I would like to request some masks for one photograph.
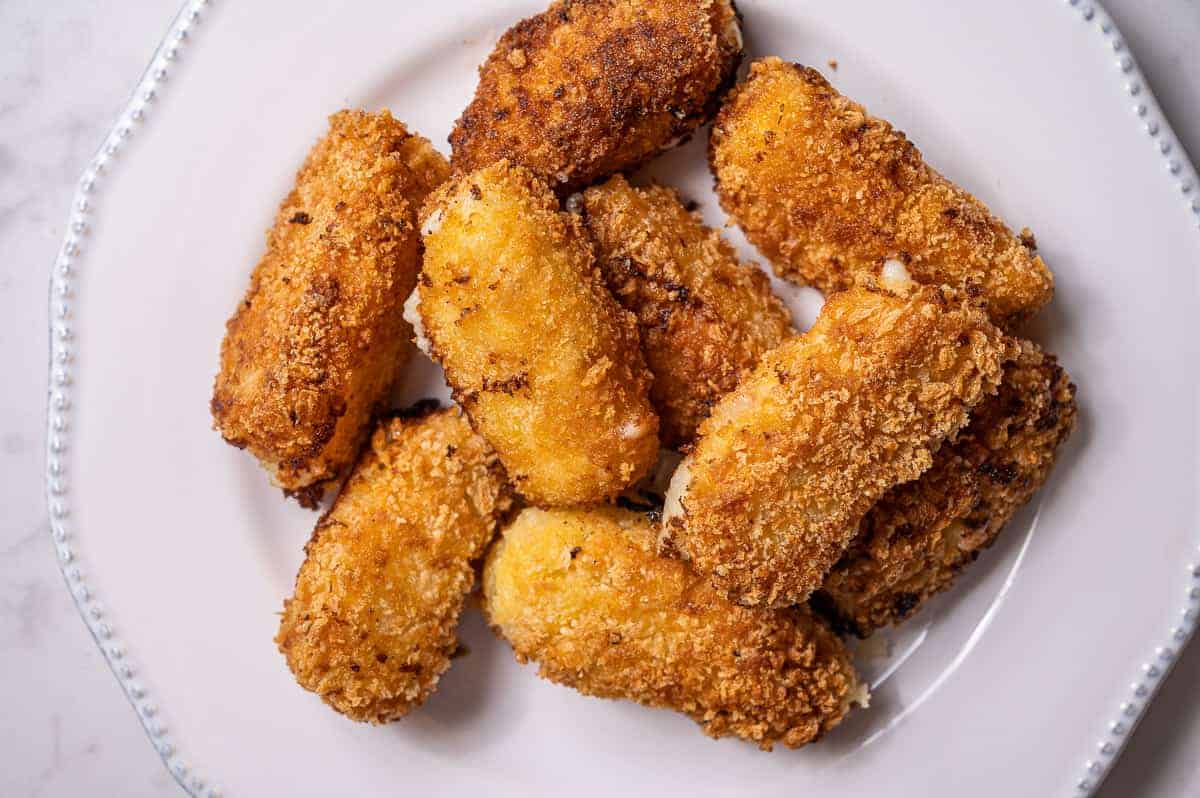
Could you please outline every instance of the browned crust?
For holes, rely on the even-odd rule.
[[[660,186],[634,188],[620,174],[584,193],[585,222],[597,243],[598,262],[611,290],[624,307],[636,315],[647,364],[654,376],[650,397],[661,418],[661,436],[666,446],[677,447],[693,441],[699,425],[719,399],[735,387],[740,377],[756,365],[760,357],[792,333],[790,313],[772,290],[766,274],[752,264],[740,263],[730,245],[714,230],[705,226],[696,213],[690,212],[673,189]]]
[[[432,195],[423,213],[427,232],[418,308],[434,357],[442,364],[456,399],[500,455],[516,487],[528,501],[543,506],[582,504],[610,499],[649,471],[658,456],[658,421],[648,397],[651,378],[640,349],[635,319],[616,304],[596,266],[590,238],[576,216],[561,212],[550,188],[530,171],[501,161],[478,171],[456,177]]]
[[[741,58],[741,40],[726,33],[736,14],[729,0],[558,0],[542,13],[510,27],[482,67],[477,92],[450,135],[455,170],[469,172],[503,158],[527,166],[562,190],[582,186],[616,171],[630,169],[708,121],[715,112],[717,96],[732,79]]]
[[[586,510],[523,511],[489,553],[484,574],[484,610],[495,629],[511,643],[520,662],[538,661],[540,676],[590,695],[631,700],[688,714],[709,737],[736,736],[770,750],[776,742],[794,748],[817,740],[842,720],[857,692],[858,680],[841,640],[806,607],[775,610],[731,606],[703,579],[681,562],[655,556],[655,530],[642,514],[610,508]]]
[[[701,427],[701,435],[685,465],[691,478],[681,496],[681,509],[664,530],[664,546],[679,549],[736,602],[783,605],[806,600],[852,542],[863,514],[891,487],[913,479],[929,468],[939,444],[967,424],[969,411],[997,388],[1003,363],[1013,355],[1013,345],[974,307],[949,300],[939,289],[922,288],[906,298],[876,290],[857,288],[831,296],[811,330],[771,350],[735,391],[725,397]]]
[[[405,358],[411,333],[401,316],[403,302],[415,283],[420,264],[420,244],[415,215],[428,192],[448,175],[448,165],[426,140],[411,133],[387,112],[342,111],[330,117],[330,131],[311,150],[267,237],[267,249],[253,272],[249,289],[228,324],[211,403],[215,426],[229,443],[254,453],[281,489],[314,507],[328,482],[337,478],[352,462],[366,434],[372,412],[384,401]]]
[[[475,577],[472,562],[481,556],[512,501],[503,470],[489,446],[472,431],[458,409],[432,410],[426,406],[419,415],[398,415],[380,423],[331,510],[318,523],[308,544],[292,597],[286,600],[276,642],[301,686],[319,695],[329,706],[355,720],[382,723],[400,718],[427,699],[456,651],[458,619]]]
[[[1053,277],[1037,253],[1032,234],[1015,235],[978,200],[925,164],[918,149],[899,131],[840,94],[815,70],[768,57],[753,64],[748,79],[731,92],[713,127],[709,156],[721,204],[772,263],[780,276],[830,292],[847,289],[865,274],[876,274],[887,258],[902,261],[917,282],[961,288],[985,301],[997,324],[1012,325],[1051,301]]]
[[[949,587],[959,571],[975,560],[997,537],[1006,523],[1043,485],[1055,461],[1058,448],[1069,437],[1076,420],[1075,387],[1054,356],[1045,354],[1032,343],[1023,342],[1020,357],[1007,366],[997,395],[985,399],[974,412],[970,423],[954,442],[945,444],[935,457],[933,467],[916,481],[892,489],[864,518],[854,543],[830,574],[816,598],[819,606],[830,610],[840,626],[864,638],[879,627],[903,621],[917,611],[929,597]]]

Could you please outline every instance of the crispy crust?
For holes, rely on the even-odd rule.
[[[455,408],[418,416],[396,416],[381,423],[329,513],[316,526],[297,578],[293,597],[286,601],[276,642],[300,684],[338,711],[355,720],[382,723],[398,719],[427,700],[457,648],[456,629],[464,601],[474,582],[473,561],[481,556],[512,501],[497,457]]]
[[[611,289],[623,306],[637,316],[643,350],[654,379],[650,397],[661,417],[663,444],[676,447],[693,441],[699,425],[719,399],[735,387],[740,377],[754,367],[762,355],[792,333],[790,313],[772,291],[766,274],[752,264],[740,263],[730,245],[684,206],[675,190],[659,186],[635,189],[620,175],[583,193],[584,220],[597,243],[599,264]]]
[[[640,350],[635,320],[615,302],[596,267],[590,242],[577,217],[559,211],[553,192],[528,170],[500,162],[472,174],[457,177],[431,197],[424,214],[426,252],[417,307],[434,356],[444,368],[456,399],[499,453],[518,490],[532,503],[551,506],[593,502],[610,498],[647,473],[656,461],[658,420],[648,400],[650,377]]]
[[[722,205],[770,260],[781,277],[811,284],[828,293],[849,288],[863,273],[876,274],[886,259],[900,259],[919,283],[958,287],[985,300],[996,323],[1010,326],[1051,301],[1054,281],[1027,230],[1017,237],[979,201],[925,164],[918,149],[899,131],[834,90],[816,70],[770,58],[753,63],[748,80],[732,91],[714,125],[710,143],[710,163]]]
[[[421,262],[415,214],[431,189],[448,175],[448,165],[426,140],[411,133],[387,112],[342,111],[330,117],[330,131],[311,150],[267,237],[267,250],[253,272],[249,289],[227,326],[211,406],[216,427],[230,444],[251,450],[284,491],[314,506],[328,481],[338,478],[351,463],[366,434],[372,411],[385,399],[405,359],[410,331],[401,316],[402,302],[415,283]]]
[[[450,135],[455,171],[472,171],[502,158],[527,166],[561,189],[581,187],[616,171],[631,168],[695,130],[715,113],[717,97],[733,78],[743,50],[735,11],[730,0],[557,0],[543,13],[522,21],[506,31],[481,69],[477,92]]]
[[[541,676],[593,696],[631,699],[648,706],[669,708],[689,715],[710,737],[737,736],[770,751],[775,742],[794,748],[816,740],[840,722],[861,690],[843,643],[807,607],[773,610],[732,606],[683,563],[655,556],[655,530],[643,515],[609,507],[589,510],[523,511],[490,551],[483,576],[485,612],[496,630],[512,644],[519,661],[537,660]]]
[[[753,372],[713,410],[692,453],[672,482],[679,503],[664,528],[664,549],[678,549],[735,601],[746,604],[784,605],[805,601],[852,542],[862,516],[890,487],[914,479],[929,468],[939,444],[967,424],[969,410],[997,388],[1003,365],[1014,347],[975,307],[950,301],[937,288],[916,289],[907,299],[878,290],[857,288],[831,296],[811,330],[768,353]]]
[[[1055,461],[1058,447],[1069,437],[1076,420],[1075,387],[1054,356],[1045,354],[1032,343],[1023,342],[1019,358],[1007,366],[997,395],[980,402],[969,424],[953,443],[946,443],[935,457],[933,467],[916,481],[893,488],[865,517],[855,540],[813,601],[833,614],[838,625],[864,638],[880,626],[897,623],[912,615],[929,597],[949,587],[956,575],[993,542],[1007,522],[1043,485]]]

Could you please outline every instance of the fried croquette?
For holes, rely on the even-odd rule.
[[[353,720],[383,723],[398,719],[425,701],[433,692],[457,647],[456,626],[474,579],[473,561],[480,558],[512,502],[503,471],[490,447],[474,433],[458,409],[445,409],[420,417],[395,417],[382,421],[330,511],[316,526],[296,581],[293,598],[287,600],[276,640],[299,684]]]
[[[1057,449],[1069,436],[1076,420],[1075,388],[1054,356],[1045,354],[1033,344],[1023,341],[1018,359],[1006,366],[998,394],[984,399],[972,413],[971,421],[954,442],[944,444],[935,456],[932,468],[915,481],[893,488],[863,519],[856,539],[815,596],[813,604],[832,614],[838,625],[864,638],[879,627],[900,622],[912,615],[929,597],[949,587],[956,575],[994,541],[1006,523],[1043,485],[1055,461]]]
[[[635,188],[619,175],[581,195],[584,219],[597,244],[598,263],[620,304],[637,316],[643,351],[654,378],[650,399],[660,415],[663,444],[677,447],[692,441],[699,425],[719,399],[735,387],[740,377],[749,371],[766,352],[792,333],[791,314],[772,290],[766,274],[753,265],[740,263],[730,245],[684,206],[675,190],[659,186]]]
[[[483,606],[491,625],[512,644],[519,662],[538,661],[541,676],[593,696],[631,699],[648,706],[669,708],[689,715],[709,737],[736,736],[770,750],[775,742],[794,748],[817,740],[841,721],[853,701],[865,705],[865,686],[860,685],[841,640],[805,606],[778,610],[732,606],[684,563],[655,555],[655,529],[642,514],[607,507],[591,509],[523,510],[489,552],[483,576]]]
[[[477,92],[450,135],[455,171],[472,171],[501,159],[525,165],[562,191],[587,185],[614,172],[630,169],[660,151],[676,144],[713,116],[720,93],[732,81],[743,51],[740,24],[730,0],[557,0],[542,14],[523,20],[507,31],[481,69]]]
[[[747,80],[731,92],[714,125],[710,141],[710,162],[721,204],[774,266],[778,275],[831,293],[854,285],[862,272],[875,273],[888,258],[903,262],[919,283],[957,287],[983,300],[996,324],[1011,326],[1051,301],[1054,282],[1028,231],[1015,235],[978,200],[925,164],[918,149],[900,132],[833,89],[816,70],[769,58],[754,62]]]
[[[368,432],[371,414],[386,398],[407,356],[408,327],[402,317],[402,304],[415,283],[421,263],[417,214],[428,193],[448,176],[449,166],[426,139],[413,134],[387,112],[341,111],[330,118],[330,131],[311,150],[267,237],[267,249],[253,272],[249,289],[227,325],[211,405],[216,428],[229,443],[251,451],[285,492],[314,508],[326,485],[348,469]]]
[[[423,213],[425,255],[420,284],[405,314],[418,322],[431,356],[442,364],[456,401],[467,411],[475,427],[497,450],[519,492],[532,503],[551,506],[589,503],[611,498],[647,473],[656,461],[658,420],[647,397],[651,378],[641,353],[635,319],[615,302],[597,268],[590,240],[577,216],[559,211],[554,193],[530,171],[501,161],[469,175],[457,176],[432,196]]]
[[[720,402],[702,426],[693,451],[675,473],[666,502],[662,547],[689,557],[695,567],[738,604],[779,606],[805,601],[852,542],[864,514],[893,486],[914,479],[927,470],[940,443],[967,424],[969,411],[997,388],[1003,364],[1012,356],[1014,344],[994,327],[980,310],[930,287],[914,287],[909,297],[862,287],[832,295],[809,332],[789,339],[763,357],[757,368]]]

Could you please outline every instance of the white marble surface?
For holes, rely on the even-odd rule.
[[[54,564],[44,511],[41,481],[47,345],[45,315],[47,278],[77,176],[149,58],[179,0],[124,0],[119,4],[33,0],[5,0],[0,3],[0,354],[6,384],[0,391],[0,599],[0,703],[6,718],[0,726],[0,795],[169,795],[178,791],[152,751],[76,613]],[[1181,660],[1101,793],[1104,798],[1135,795],[1162,798],[1200,793],[1200,646],[1194,644]],[[1109,0],[1107,6],[1123,29],[1178,134],[1193,154],[1200,154],[1200,6],[1196,0]]]

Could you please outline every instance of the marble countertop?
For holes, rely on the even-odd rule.
[[[0,725],[0,795],[174,795],[178,790],[145,739],[65,591],[52,554],[41,485],[47,348],[45,316],[48,270],[62,235],[70,198],[79,174],[147,62],[180,0],[125,0],[118,4],[54,0],[8,0],[0,5],[0,349],[6,383],[0,395],[0,617],[0,697],[8,721]],[[1156,798],[1200,794],[1200,651],[1198,642],[1183,655],[1102,791],[1103,798],[1134,795]],[[1108,0],[1106,5],[1122,29],[1179,136],[1195,158],[1200,155],[1200,0]]]

